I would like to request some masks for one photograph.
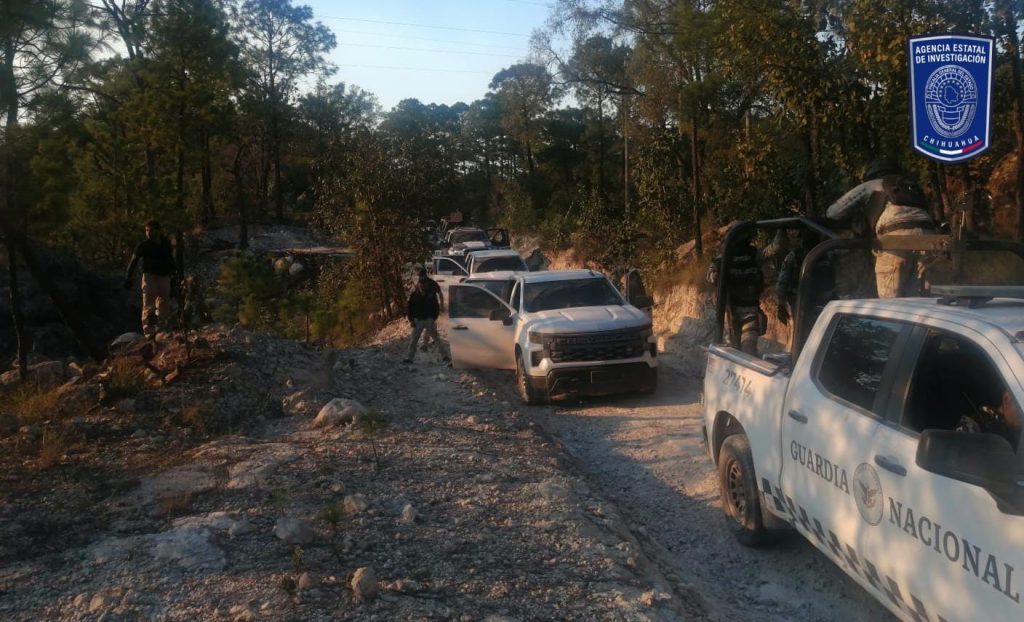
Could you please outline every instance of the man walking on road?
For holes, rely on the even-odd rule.
[[[857,235],[882,237],[887,235],[906,236],[936,233],[936,226],[928,210],[927,199],[916,181],[904,173],[895,162],[886,158],[879,158],[866,167],[862,183],[850,190],[827,209],[826,216],[830,219],[849,224]],[[876,288],[879,298],[891,298],[918,294],[924,271],[920,253],[912,251],[875,251]]]
[[[150,220],[145,225],[145,240],[136,247],[127,270],[124,283],[125,289],[132,289],[134,270],[141,259],[142,265],[142,319],[143,333],[152,339],[158,331],[160,321],[166,323],[171,318],[168,308],[171,292],[171,278],[178,273],[171,244],[162,231],[161,225],[156,220]]]
[[[402,363],[410,364],[415,356],[417,345],[421,335],[424,331],[437,343],[442,355],[442,362],[447,362],[451,359],[448,348],[440,338],[437,331],[436,322],[440,312],[440,305],[438,301],[438,295],[429,290],[429,277],[419,276],[415,288],[409,297],[407,309],[407,316],[412,326],[412,333],[406,357]]]
[[[439,309],[443,312],[444,306],[443,293],[439,284],[434,280],[429,277],[426,269],[421,266],[418,270],[418,278],[427,280],[426,286],[429,294],[436,296],[439,305]],[[423,344],[420,349],[425,352],[433,339],[428,332],[423,338]]]

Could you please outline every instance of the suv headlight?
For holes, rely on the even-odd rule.
[[[641,334],[642,338],[646,341],[654,335],[653,326],[648,326],[641,330]]]
[[[532,344],[543,345],[544,341],[543,334],[529,330],[528,335],[528,342]]]

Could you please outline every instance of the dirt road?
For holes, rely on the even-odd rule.
[[[616,503],[647,550],[648,556],[659,561],[665,574],[689,585],[701,594],[713,616],[723,620],[824,620],[839,622],[891,620],[890,614],[813,547],[795,535],[771,547],[754,550],[739,545],[723,527],[716,476],[703,445],[698,381],[676,374],[667,366],[662,368],[659,390],[652,396],[628,396],[567,402],[548,407],[523,409],[562,443],[593,486]],[[513,391],[511,375],[487,373],[491,381]]]

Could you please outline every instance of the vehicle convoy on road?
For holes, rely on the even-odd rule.
[[[454,367],[463,368],[515,369],[518,394],[526,404],[544,403],[551,397],[569,394],[598,395],[632,391],[654,391],[657,384],[657,347],[650,318],[636,306],[650,306],[650,300],[627,301],[604,275],[588,270],[570,270],[514,274],[507,299],[493,292],[493,287],[470,283],[454,284],[449,287],[449,339]]]
[[[931,297],[834,300],[817,309],[803,303],[813,296],[809,285],[801,280],[794,334],[807,336],[793,341],[789,352],[758,358],[722,341],[725,308],[720,295],[716,344],[709,346],[703,396],[704,424],[709,453],[718,470],[722,505],[732,531],[744,544],[755,545],[770,541],[773,530],[793,527],[899,618],[918,621],[1024,620],[1024,449],[1021,438],[1024,391],[1024,287],[931,285]],[[827,239],[806,254],[802,275],[834,251],[857,248],[945,254],[959,264],[974,251],[1008,253],[1014,261],[1024,258],[1024,247],[1007,242],[958,240],[937,234],[874,240],[841,239],[809,220],[788,219],[736,225],[727,237],[722,260],[727,273],[731,242],[741,238],[744,228],[812,228]]]

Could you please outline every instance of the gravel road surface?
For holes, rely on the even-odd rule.
[[[589,482],[617,505],[651,557],[661,565],[664,573],[700,594],[713,618],[732,621],[819,620],[832,622],[887,621],[895,618],[829,560],[795,533],[768,548],[752,549],[739,545],[725,528],[719,502],[717,478],[703,442],[698,380],[678,375],[667,364],[661,368],[660,387],[654,395],[624,396],[563,402],[547,407],[524,407],[524,411],[563,444]],[[488,371],[491,382],[503,386],[511,396],[514,389],[511,375]]]

